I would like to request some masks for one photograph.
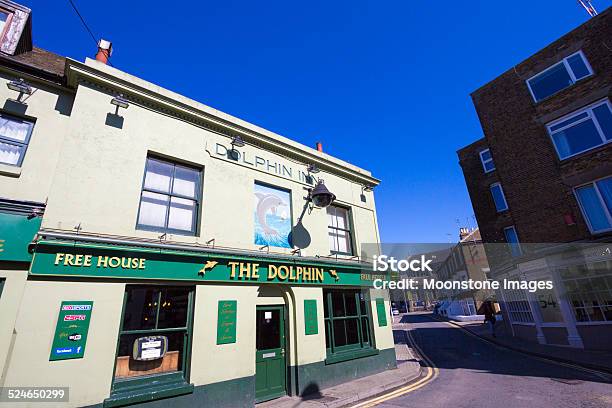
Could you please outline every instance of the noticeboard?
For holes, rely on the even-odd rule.
[[[309,335],[318,334],[317,304],[316,300],[312,300],[304,299],[304,309],[305,331],[305,335]]]
[[[227,344],[236,342],[236,332],[237,310],[237,300],[220,300],[218,303],[218,314],[217,337],[217,344]]]
[[[50,355],[50,361],[70,359],[83,358],[86,344],[88,331],[93,307],[93,301],[62,301],[61,303]]]

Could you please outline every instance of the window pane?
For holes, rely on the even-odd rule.
[[[335,207],[336,215],[336,219],[337,227],[343,229],[349,229],[348,226],[348,211],[343,208],[339,208]]]
[[[355,292],[350,292],[345,294],[346,316],[357,316],[358,314],[357,307],[356,296]]]
[[[490,150],[487,149],[487,150],[481,152],[481,157],[483,161],[486,161],[491,160],[492,157],[491,156]]]
[[[507,204],[502,190],[501,185],[497,184],[492,186],[491,187],[491,191],[495,205],[497,211],[503,211],[507,209]]]
[[[198,189],[200,172],[196,170],[180,166],[176,166],[173,185],[173,194],[176,194],[189,197],[196,199]]]
[[[327,207],[328,222],[328,226],[336,228],[337,227],[336,212],[336,208],[332,206]]]
[[[9,139],[23,143],[27,142],[27,137],[32,123],[16,119],[6,117],[5,115],[0,118],[0,136]]]
[[[4,12],[0,12],[0,33],[4,29],[6,22],[8,18],[8,14]]]
[[[495,166],[493,161],[489,161],[484,164],[484,167],[487,172],[495,170]]]
[[[345,331],[345,321],[343,320],[335,320],[333,321],[334,339],[334,344],[336,347],[343,346],[347,344],[347,339]]]
[[[127,296],[124,315],[122,331],[135,330],[154,329],[156,318],[158,302],[159,289],[155,288],[130,288],[126,290]]]
[[[596,183],[600,193],[604,201],[609,213],[612,214],[612,177],[607,178],[597,182]]]
[[[337,238],[335,232],[335,230],[330,229],[328,236],[329,235],[330,250],[333,251],[337,252],[338,251]]]
[[[602,140],[592,120],[588,119],[575,125],[553,134],[553,140],[559,152],[560,158],[564,158],[571,155],[587,150],[602,144]]]
[[[350,236],[348,232],[340,230],[330,230],[329,234],[333,241],[333,244],[330,248],[334,251],[344,253],[351,253],[350,248],[351,250],[350,243]]]
[[[341,317],[345,316],[345,313],[343,296],[342,292],[332,292],[332,300],[333,316],[336,317]]]
[[[188,299],[189,289],[185,288],[167,288],[162,289],[158,320],[158,328],[169,328],[186,327],[187,325]]]
[[[19,146],[6,143],[0,141],[0,163],[3,163],[11,165],[17,165],[23,153],[23,146]]]
[[[267,350],[280,348],[281,344],[280,325],[280,310],[257,310],[256,315],[257,322],[256,323],[256,350]],[[266,315],[268,315],[269,319],[265,319]]]
[[[347,345],[348,344],[354,344],[359,343],[359,329],[358,320],[357,318],[355,319],[350,319],[346,320]]]
[[[529,82],[532,91],[535,96],[536,100],[540,100],[549,96],[573,84],[573,82],[563,63],[561,63],[530,80]]]
[[[328,292],[326,291],[325,290],[323,294],[324,312],[324,316],[325,318],[329,317],[328,297]]]
[[[146,165],[146,172],[144,184],[144,188],[166,193],[170,193],[170,184],[173,172],[173,165],[154,159],[148,158]]]
[[[369,329],[369,322],[367,317],[362,317],[361,320],[362,328],[361,326],[362,332],[362,340],[365,344],[370,342]]]
[[[166,212],[168,205],[169,197],[165,195],[143,191],[141,200],[140,211],[138,221],[139,225],[163,228],[165,227]]]
[[[608,104],[604,104],[594,108],[593,111],[603,133],[606,140],[612,140],[612,113]]]
[[[593,231],[605,230],[611,227],[601,202],[592,184],[584,187],[578,188],[576,192],[581,204],[585,216],[588,220]]]
[[[590,74],[588,69],[582,57],[579,53],[568,58],[567,61],[574,75],[577,80],[587,76]]]
[[[588,112],[582,112],[582,113],[575,115],[570,118],[556,124],[550,127],[550,130],[554,132],[564,127],[581,120],[589,117],[589,116]]]
[[[134,377],[180,371],[183,369],[182,364],[185,339],[185,331],[171,333],[163,333],[162,335],[168,338],[168,350],[163,358],[146,361],[133,360],[133,349],[135,340],[139,338],[157,334],[153,333],[147,334],[127,334],[121,335],[120,340],[115,372],[115,378],[130,378]]]
[[[196,208],[195,202],[191,200],[173,197],[171,199],[168,223],[168,229],[175,229],[183,231],[194,231],[194,216]]]

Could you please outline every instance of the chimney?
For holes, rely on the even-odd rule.
[[[98,51],[95,58],[96,60],[106,64],[108,63],[108,60],[112,54],[112,43],[109,41],[102,39],[101,39],[98,44]]]
[[[316,142],[316,147],[317,151],[322,152],[323,152],[323,147],[321,142]]]

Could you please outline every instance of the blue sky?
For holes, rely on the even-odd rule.
[[[113,66],[308,145],[322,140],[325,152],[368,169],[383,182],[375,191],[382,240],[386,242],[448,242],[458,236],[458,224],[474,226],[473,212],[455,151],[483,136],[469,93],[587,20],[588,14],[573,0],[509,1],[313,1],[299,3],[287,1],[215,1],[147,2],[74,0],[95,35],[114,42]],[[95,45],[66,0],[22,1],[33,10],[33,41],[39,46],[78,60],[95,55]],[[594,5],[600,12],[611,5],[612,0],[594,0]]]

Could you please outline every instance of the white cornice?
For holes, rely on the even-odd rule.
[[[329,172],[365,185],[378,185],[381,181],[372,176],[370,172],[321,152],[222,112],[141,79],[99,62],[88,59],[83,63],[67,58],[65,72],[69,88],[76,88],[80,81],[87,81],[108,88],[129,98],[134,98],[157,107],[166,112],[172,112],[181,118],[188,118],[193,121],[211,128],[211,130],[228,136],[239,135],[246,141],[265,149],[286,155],[307,164],[313,163],[322,169]]]

